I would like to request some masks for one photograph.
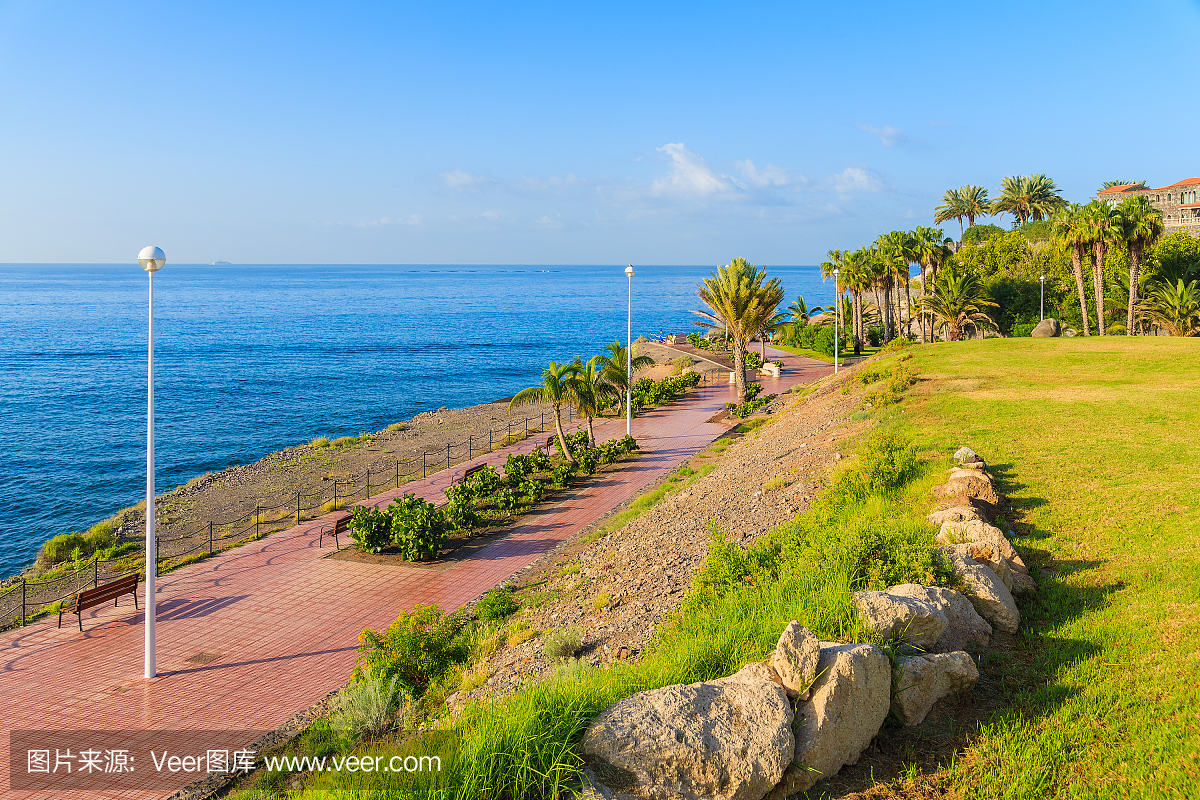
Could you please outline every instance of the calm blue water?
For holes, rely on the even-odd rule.
[[[269,452],[321,435],[336,436],[370,432],[439,406],[461,407],[502,398],[538,381],[546,362],[595,355],[605,343],[625,338],[627,282],[621,267],[429,266],[219,266],[170,264],[155,277],[157,486],[168,490],[198,474],[256,460]],[[144,495],[147,277],[135,264],[127,265],[0,265],[0,496],[7,511],[0,554],[0,575],[10,575],[32,559],[41,543],[55,534],[86,528]],[[693,331],[696,286],[709,267],[639,267],[633,282],[634,335]],[[782,278],[789,303],[802,293],[810,306],[829,302],[834,292],[814,267],[774,267],[768,274]]]

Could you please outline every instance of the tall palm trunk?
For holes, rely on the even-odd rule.
[[[556,403],[552,405],[554,416],[555,429],[558,436],[560,445],[567,461],[576,466],[578,463],[568,447],[561,421],[561,404]]]
[[[880,318],[879,322],[883,323],[885,314],[884,307],[881,303],[880,298],[880,285],[878,282],[873,285],[877,310]]]
[[[861,354],[863,339],[862,291],[856,289],[853,293],[854,301],[854,316],[855,334],[854,349],[855,355]]]
[[[1134,240],[1129,247],[1130,261],[1129,294],[1126,331],[1128,336],[1138,335],[1135,327],[1136,317],[1136,309],[1140,275],[1140,264],[1143,249],[1140,241]]]
[[[745,353],[745,351],[742,347],[735,344],[733,351],[733,362],[738,403],[744,403],[746,399]]]
[[[911,336],[912,312],[912,308],[910,282],[910,277],[906,267],[905,278],[905,285],[906,305],[907,321],[906,334]]]
[[[1075,276],[1083,320],[1084,336],[1090,336],[1089,312],[1087,308],[1085,290],[1084,279],[1082,270],[1083,246],[1079,244],[1075,244],[1072,248],[1072,263]]]
[[[597,442],[593,428],[593,417],[587,415],[586,420],[589,442],[589,447],[596,447]]]
[[[1097,316],[1097,333],[1101,336],[1105,335],[1106,328],[1104,314],[1104,287],[1103,270],[1106,246],[1104,240],[1096,240],[1092,245],[1094,297]]]

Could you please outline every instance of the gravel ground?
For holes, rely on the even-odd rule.
[[[862,427],[847,420],[859,402],[837,391],[846,375],[824,381],[816,391],[799,401],[787,394],[766,409],[770,423],[739,438],[720,455],[707,449],[688,463],[693,468],[716,460],[717,466],[705,477],[686,482],[641,516],[604,537],[587,544],[585,535],[559,547],[510,581],[526,596],[528,605],[518,616],[538,631],[577,626],[585,636],[580,658],[594,664],[639,657],[659,624],[680,605],[707,553],[709,524],[716,524],[744,547],[775,526],[790,520],[824,487],[827,470],[841,458],[840,443]],[[452,694],[446,703],[453,712],[472,700],[511,692],[523,682],[550,674],[554,664],[542,650],[542,636],[513,646],[500,645],[489,662],[487,683],[474,691]]]

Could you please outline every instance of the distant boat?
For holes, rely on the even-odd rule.
[[[232,265],[231,262],[226,261],[222,260],[218,260],[211,263],[213,263],[213,265]]]

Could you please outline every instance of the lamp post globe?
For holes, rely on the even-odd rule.
[[[155,629],[156,611],[155,584],[157,561],[155,527],[154,412],[154,381],[153,282],[154,276],[166,263],[165,253],[160,247],[147,246],[138,253],[138,263],[149,275],[148,328],[147,437],[146,472],[146,506],[145,559],[146,569],[145,592],[145,635],[144,676],[148,679],[156,676],[156,644]]]
[[[627,417],[627,435],[631,435],[631,397],[632,373],[632,362],[631,307],[632,277],[636,274],[630,263],[624,271],[628,281],[627,354],[627,371],[626,375],[627,391],[626,403]]]

